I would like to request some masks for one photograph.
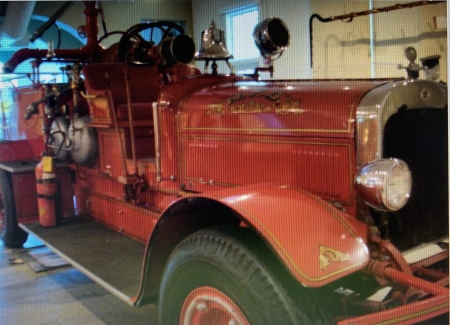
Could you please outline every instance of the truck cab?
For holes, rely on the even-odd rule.
[[[12,156],[0,163],[3,200],[3,240],[8,247],[21,247],[29,232],[103,286],[133,306],[158,302],[160,324],[240,324],[283,324],[314,323],[363,324],[385,322],[409,324],[448,312],[448,227],[447,84],[410,75],[400,79],[328,80],[260,80],[258,72],[273,69],[272,59],[289,46],[289,31],[281,19],[271,17],[255,27],[254,40],[269,65],[250,76],[202,72],[188,63],[195,59],[213,62],[229,59],[213,24],[204,32],[201,51],[194,54],[194,44],[179,25],[163,21],[136,25],[127,30],[113,50],[99,48],[94,39],[98,9],[86,1],[90,40],[84,49],[54,52],[58,58],[79,61],[70,65],[69,101],[62,103],[53,100],[51,113],[44,110],[59,93],[48,91],[41,101],[26,109],[26,117],[45,116],[41,147],[44,154],[41,162],[35,149],[23,158],[13,152],[23,152],[24,142],[0,143],[1,149],[11,146]],[[25,177],[32,192],[36,189],[38,198],[31,219],[18,214],[23,187],[19,180]],[[161,40],[142,39],[140,33],[147,29],[160,31]],[[12,70],[25,54],[16,54],[5,67]],[[26,56],[41,57],[45,52],[27,51]],[[51,188],[45,178],[57,184]],[[54,219],[50,226],[42,220]],[[44,195],[41,190],[54,191]]]

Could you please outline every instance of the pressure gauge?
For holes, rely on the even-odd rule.
[[[410,62],[414,62],[415,61],[417,57],[417,53],[414,47],[409,47],[405,49],[405,54],[407,58]]]

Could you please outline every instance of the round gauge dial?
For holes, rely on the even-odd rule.
[[[410,62],[414,62],[415,61],[417,57],[417,53],[414,47],[409,47],[405,50],[405,54],[407,58]]]

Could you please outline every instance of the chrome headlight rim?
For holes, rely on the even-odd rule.
[[[405,206],[408,201],[411,194],[412,184],[412,178],[411,173],[406,163],[400,159],[390,158],[392,159],[381,159],[371,162],[363,167],[356,179],[356,186],[359,193],[362,197],[366,204],[377,210],[385,212],[394,212],[399,210]]]

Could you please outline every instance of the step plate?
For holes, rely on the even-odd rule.
[[[21,228],[35,236],[48,247],[67,261],[76,268],[103,287],[131,305],[134,305],[134,298],[138,292],[140,277],[145,249],[144,245],[107,228],[91,219],[80,217],[70,217],[64,219],[59,226],[48,228],[41,227],[38,222],[24,224],[20,224]]]

